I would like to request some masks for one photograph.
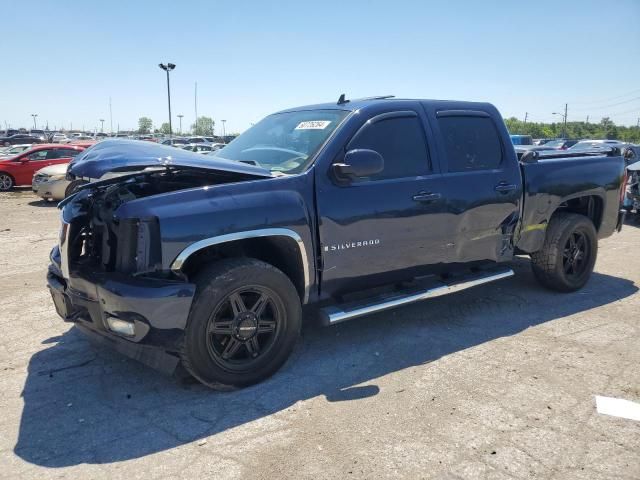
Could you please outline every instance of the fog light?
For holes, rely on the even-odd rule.
[[[107,322],[109,329],[116,333],[123,335],[130,336],[135,336],[135,327],[134,323],[119,319],[115,317],[109,316],[107,318]]]

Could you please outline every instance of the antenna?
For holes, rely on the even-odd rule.
[[[339,98],[337,104],[340,105],[344,104],[349,102],[349,100],[346,100],[346,97],[344,93],[342,93]]]

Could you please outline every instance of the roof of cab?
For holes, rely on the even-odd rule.
[[[463,110],[472,110],[476,109],[487,110],[496,110],[492,104],[485,102],[477,102],[448,100],[426,99],[405,99],[386,96],[384,97],[374,97],[361,99],[347,100],[345,103],[331,102],[301,106],[282,110],[275,113],[280,113],[309,110],[334,110],[355,111],[375,105],[384,104],[391,104],[399,106],[403,104],[411,104],[420,103],[432,106],[439,110],[446,110],[450,109]]]

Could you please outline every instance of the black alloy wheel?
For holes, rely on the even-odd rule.
[[[207,349],[212,359],[222,367],[230,371],[246,370],[262,356],[267,355],[274,344],[279,333],[279,326],[282,314],[275,298],[275,293],[264,286],[252,286],[239,289],[227,296],[219,305],[210,317],[207,330],[208,338]]]

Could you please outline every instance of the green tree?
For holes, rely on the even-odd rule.
[[[163,134],[169,134],[171,133],[169,123],[167,122],[163,123],[162,122],[161,128],[160,126],[159,132]]]
[[[195,135],[199,135],[214,136],[214,131],[215,123],[213,119],[209,117],[204,116],[200,116],[197,120],[197,124],[192,124],[191,128]]]
[[[153,123],[153,122],[150,118],[146,117],[140,117],[138,123],[138,133],[143,134],[145,134],[150,133]]]

